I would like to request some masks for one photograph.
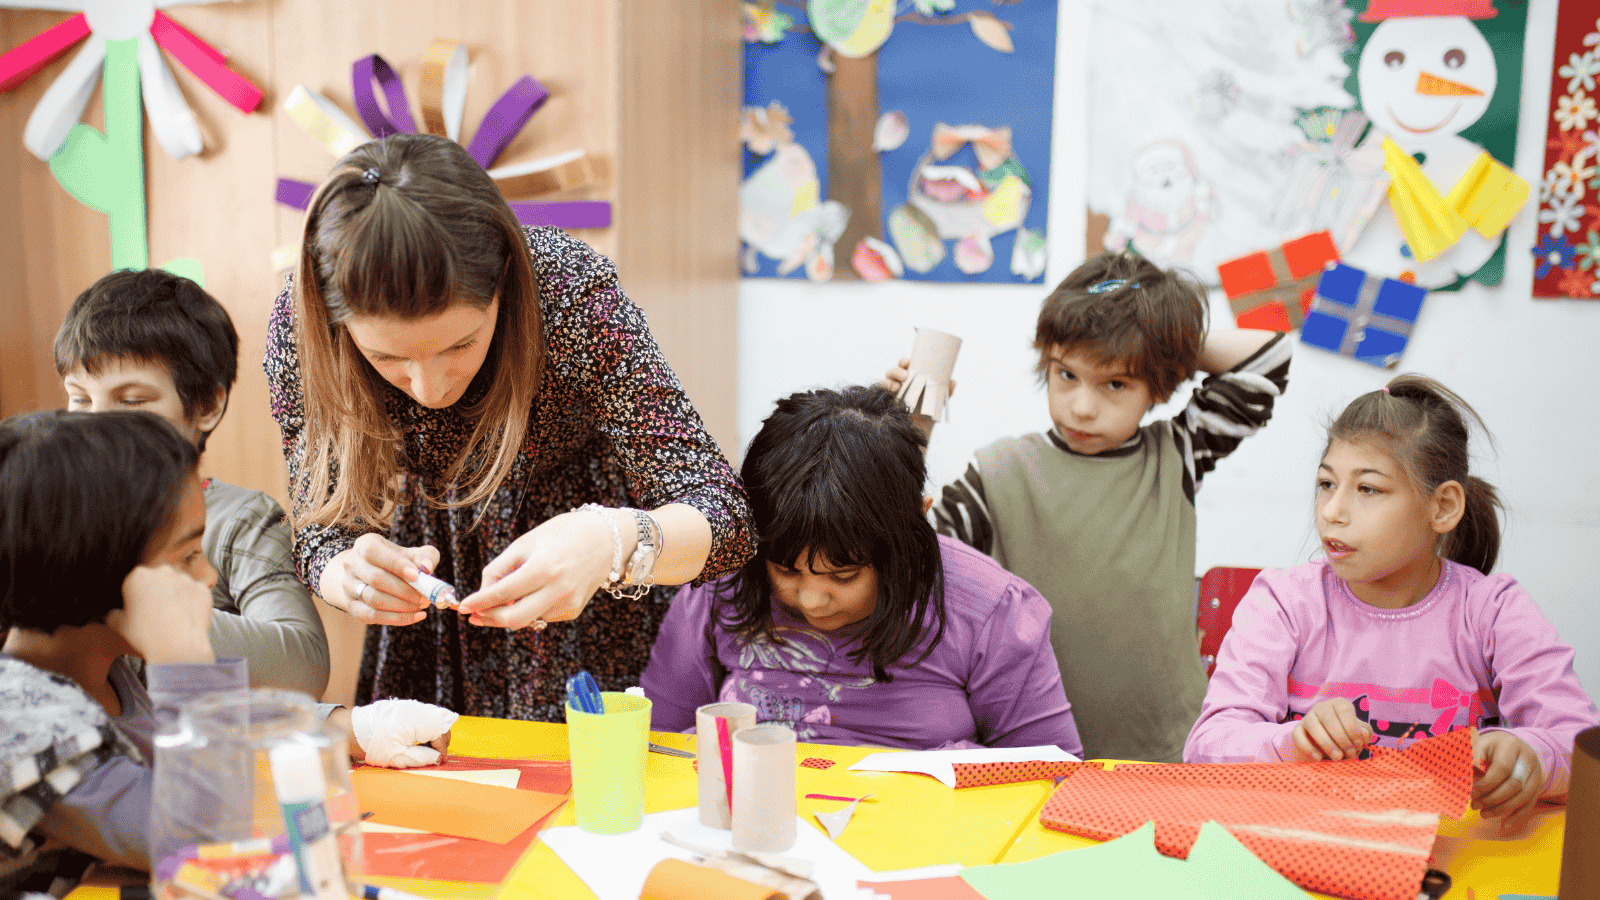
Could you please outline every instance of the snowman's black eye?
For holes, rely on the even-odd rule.
[[[1384,55],[1384,63],[1391,68],[1398,68],[1404,64],[1405,60],[1405,54],[1401,51],[1397,50],[1393,50]]]
[[[1443,60],[1446,66],[1452,69],[1458,69],[1465,63],[1465,55],[1464,51],[1458,48],[1452,48],[1444,53]]]

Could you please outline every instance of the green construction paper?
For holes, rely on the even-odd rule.
[[[990,900],[1017,900],[1058,895],[1064,885],[1071,885],[1074,897],[1160,897],[1170,900],[1303,900],[1306,893],[1257,858],[1216,822],[1204,822],[1186,861],[1163,856],[1154,848],[1155,823],[1148,822],[1135,831],[1107,843],[1059,853],[1026,862],[967,868],[959,874],[969,885]]]
[[[143,133],[136,39],[107,40],[103,80],[105,135],[82,123],[74,125],[60,149],[48,161],[59,183],[82,204],[107,214],[110,225],[112,269],[147,268],[149,263],[142,151]]]
[[[189,279],[199,286],[204,287],[202,264],[197,258],[178,258],[165,263],[161,268],[173,274]]]

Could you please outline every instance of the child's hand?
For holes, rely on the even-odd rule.
[[[1375,738],[1371,729],[1359,719],[1352,703],[1345,698],[1333,698],[1316,703],[1296,725],[1292,733],[1294,747],[1306,757],[1313,760],[1353,758]]]
[[[448,748],[451,729],[458,718],[457,714],[442,707],[408,699],[386,699],[358,707],[350,712],[350,726],[361,754],[352,751],[352,756],[374,765],[398,768],[432,765],[440,762]]]
[[[106,620],[107,626],[117,633],[148,663],[211,663],[216,659],[208,638],[212,614],[211,590],[185,573],[166,565],[154,567],[141,565],[134,568],[123,581],[123,609],[111,611]]]
[[[893,393],[898,393],[910,376],[910,357],[901,357],[896,366],[887,370],[883,379],[877,384]],[[948,395],[953,395],[956,385],[956,381],[953,377],[949,382]]]
[[[1519,830],[1530,818],[1544,784],[1545,774],[1537,754],[1527,743],[1509,732],[1494,731],[1477,734],[1474,741],[1475,768],[1482,772],[1475,772],[1471,804],[1486,819],[1505,817],[1503,828],[1509,831]]]

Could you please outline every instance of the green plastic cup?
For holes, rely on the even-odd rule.
[[[642,823],[651,704],[647,698],[616,692],[602,692],[605,714],[584,713],[568,704],[566,710],[574,803],[578,828],[597,834],[620,834],[636,830]]]

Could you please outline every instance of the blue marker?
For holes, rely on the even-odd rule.
[[[595,714],[604,714],[603,701],[596,682],[592,675],[585,670],[581,670],[569,678],[567,684],[567,702],[570,707],[584,713]]]

